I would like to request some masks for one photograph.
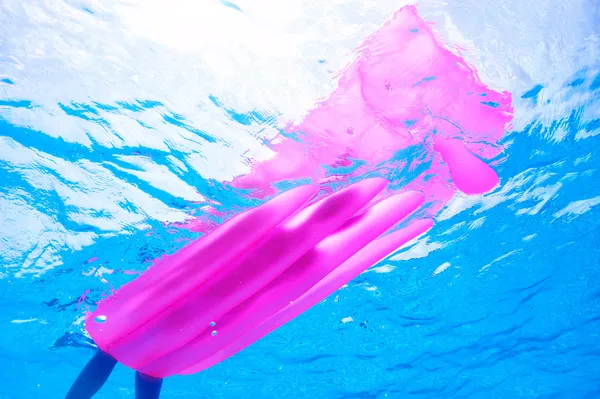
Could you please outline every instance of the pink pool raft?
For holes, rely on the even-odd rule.
[[[365,43],[362,57],[346,71],[332,97],[307,116],[299,129],[305,132],[306,144],[286,141],[272,147],[279,153],[272,161],[255,166],[251,175],[236,182],[241,187],[263,187],[267,192],[273,182],[309,176],[316,182],[322,178],[320,165],[331,164],[346,156],[367,160],[374,165],[409,145],[424,145],[434,155],[428,172],[407,187],[417,189],[398,194],[384,190],[388,182],[383,179],[366,179],[318,200],[319,187],[310,185],[294,188],[277,196],[260,206],[238,215],[173,255],[162,258],[139,277],[102,301],[86,321],[86,329],[99,347],[129,367],[155,377],[199,372],[230,357],[313,306],[410,240],[427,231],[433,224],[431,219],[413,219],[401,229],[391,229],[412,214],[427,201],[430,214],[445,204],[457,189],[467,194],[485,193],[497,185],[499,177],[481,158],[496,156],[501,149],[488,145],[499,138],[510,115],[510,98],[485,89],[465,65],[451,53],[439,49],[426,23],[417,17],[416,9],[407,6]],[[402,125],[406,120],[417,121],[410,129]]]
[[[428,230],[432,224],[431,219],[418,220],[388,234],[382,235],[420,207],[425,199],[421,193],[409,192],[393,195],[377,202],[377,198],[388,183],[383,179],[367,179],[317,201],[312,200],[318,192],[317,186],[302,186],[289,190],[258,207],[237,215],[209,234],[192,243],[174,255],[164,257],[139,277],[99,303],[97,309],[87,317],[86,326],[88,332],[99,347],[127,366],[155,377],[199,372],[233,355],[308,309],[407,242]]]

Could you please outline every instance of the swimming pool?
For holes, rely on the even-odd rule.
[[[364,2],[207,2],[195,5],[183,2],[6,1],[0,7],[0,278],[2,337],[0,368],[6,382],[0,389],[0,398],[61,398],[92,351],[82,325],[84,313],[113,288],[123,284],[161,255],[174,252],[199,233],[181,226],[191,216],[210,216],[211,220],[261,202],[244,187],[229,183],[236,176],[249,175],[252,165],[267,160],[274,151],[264,143],[280,131],[282,122],[301,119],[317,100],[336,90],[336,74],[353,61],[353,50],[406,3],[385,0],[372,7]],[[175,377],[165,381],[164,398],[410,398],[596,398],[600,393],[598,331],[600,320],[600,250],[597,240],[600,194],[598,149],[600,78],[597,27],[600,13],[595,2],[524,4],[513,0],[494,3],[425,1],[417,6],[422,19],[434,22],[441,41],[472,65],[490,91],[511,93],[514,115],[500,143],[502,150],[491,160],[501,184],[485,196],[455,196],[436,215],[436,224],[429,233],[364,274],[314,308],[231,359],[195,376]],[[133,397],[132,372],[119,366],[98,398]],[[415,177],[411,168],[393,169],[386,163],[367,172],[386,176],[399,188]],[[419,163],[423,154],[409,151],[399,155]],[[295,181],[279,185],[279,191],[299,183]],[[302,135],[289,137],[302,143]]]

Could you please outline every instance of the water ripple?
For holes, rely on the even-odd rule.
[[[398,2],[357,3],[323,2],[316,5],[298,0],[276,3],[224,1],[200,5],[155,2],[33,1],[5,0],[0,7],[0,323],[3,327],[0,368],[8,383],[0,387],[0,398],[61,397],[94,346],[82,327],[83,315],[112,290],[131,280],[160,256],[174,252],[228,215],[261,202],[251,190],[233,187],[230,182],[276,154],[270,144],[275,137],[303,144],[304,133],[282,129],[288,121],[298,120],[336,87],[332,74],[352,59],[352,50],[394,12]],[[455,196],[440,213],[433,230],[365,273],[297,319],[237,355],[199,375],[166,381],[165,397],[191,398],[201,394],[215,399],[252,396],[259,398],[441,398],[590,399],[600,397],[598,330],[600,322],[600,249],[597,244],[600,216],[598,175],[600,168],[600,97],[595,2],[505,2],[422,2],[418,11],[438,26],[440,36],[461,47],[467,61],[478,69],[481,81],[512,94],[516,113],[513,124],[500,144],[505,149],[490,161],[501,177],[499,187],[485,196]],[[349,157],[323,167],[334,188],[339,180],[378,175],[391,179],[391,189],[399,190],[431,167],[426,150],[414,145],[371,167],[363,160]],[[131,375],[120,367],[102,392],[105,397],[133,397]],[[300,182],[286,179],[275,187],[282,191]],[[405,128],[415,128],[415,120],[404,120]]]

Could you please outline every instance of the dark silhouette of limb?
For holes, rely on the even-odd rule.
[[[163,380],[162,378],[157,378],[146,375],[136,371],[135,382],[135,386],[136,392],[135,399],[157,399],[159,398]]]
[[[102,387],[105,384],[118,361],[108,354],[102,351],[98,351],[82,370],[64,399],[91,399]],[[135,399],[159,399],[160,393],[162,387],[163,379],[152,377],[136,371],[135,384]]]
[[[91,399],[100,389],[105,383],[112,372],[117,362],[114,358],[102,351],[98,351],[95,356],[91,359],[80,373],[64,399]]]

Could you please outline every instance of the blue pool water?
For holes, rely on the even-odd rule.
[[[147,267],[152,259],[178,249],[196,234],[171,225],[201,212],[201,205],[214,200],[227,209],[238,209],[254,202],[225,183],[229,177],[246,171],[244,159],[264,156],[261,141],[273,127],[275,118],[294,118],[331,89],[331,71],[347,61],[345,54],[400,6],[391,0],[358,12],[360,3],[323,5],[327,13],[294,0],[284,5],[236,2],[206,2],[202,7],[178,0],[168,6],[156,2],[30,1],[5,0],[0,6],[0,310],[0,399],[61,398],[93,352],[82,327],[83,315],[97,300]],[[485,14],[476,3],[423,2],[422,15],[437,22],[446,40],[468,43],[466,55],[492,87],[512,91],[516,113],[514,125],[503,140],[508,149],[495,162],[502,186],[481,198],[455,198],[440,214],[434,229],[296,319],[238,355],[198,375],[170,378],[165,382],[163,398],[505,398],[600,398],[600,123],[600,80],[597,3],[582,1],[567,10],[556,1],[533,12],[515,0]],[[274,32],[303,32],[308,21],[320,22],[321,35],[293,37],[301,55],[286,53],[274,38],[271,49],[252,40],[268,37],[256,30],[246,42],[232,27],[268,26]],[[120,365],[97,398],[133,398],[133,373]],[[223,60],[244,61],[252,60],[243,76],[230,71]],[[316,70],[301,61],[308,55],[329,60]],[[250,112],[257,106],[265,116],[258,123]]]

